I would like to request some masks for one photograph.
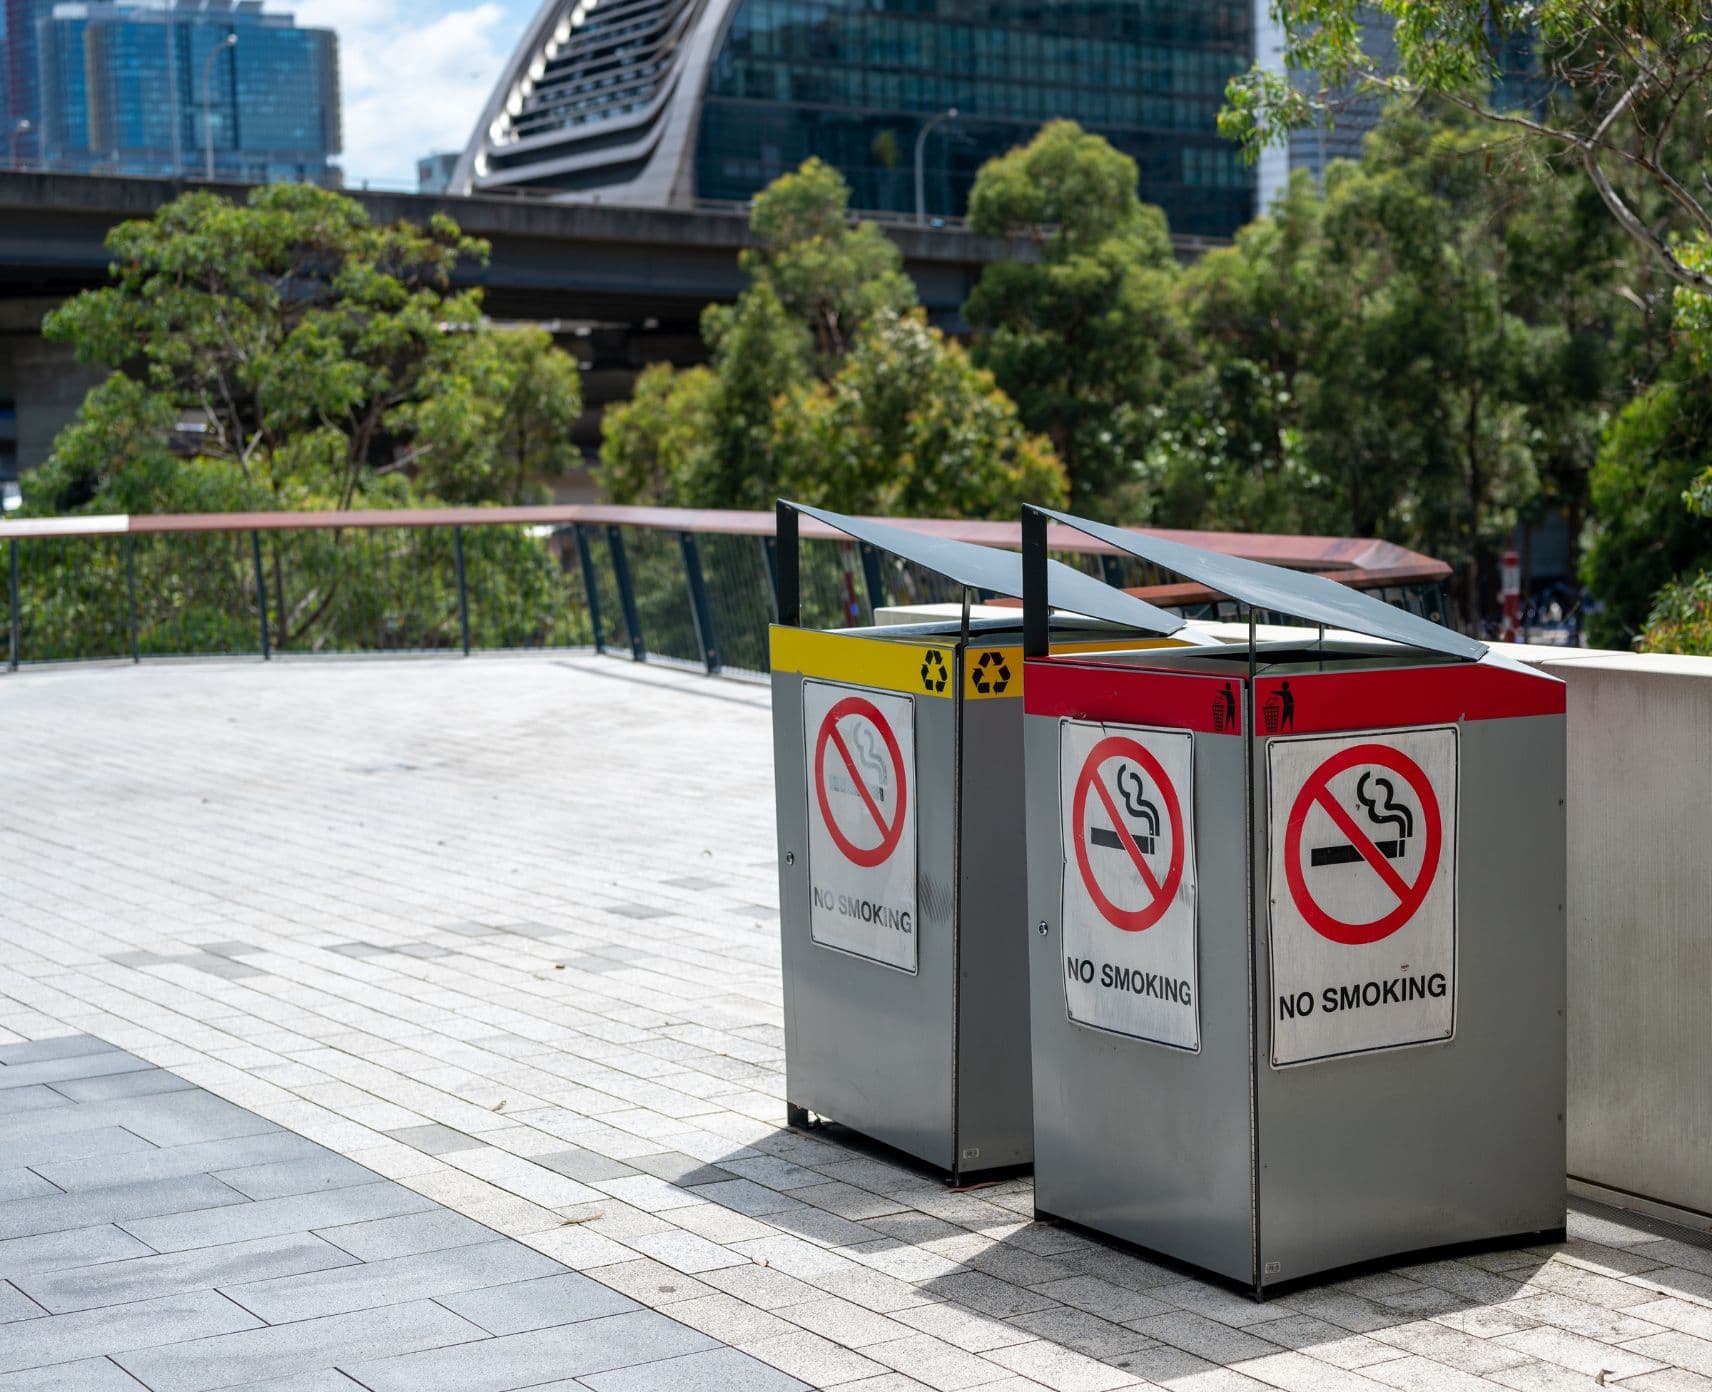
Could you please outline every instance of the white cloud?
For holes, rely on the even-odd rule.
[[[463,148],[520,31],[519,19],[500,3],[453,4],[436,15],[432,0],[276,0],[269,8],[294,11],[303,26],[333,28],[339,36],[343,107],[346,183],[357,188],[365,182],[414,188],[417,159],[430,152]]]

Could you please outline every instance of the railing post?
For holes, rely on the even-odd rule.
[[[584,583],[586,603],[592,629],[594,647],[597,653],[604,654],[605,644],[596,577],[592,554],[583,526],[579,523],[571,526],[577,549]]]
[[[697,639],[707,673],[713,675],[719,672],[722,665],[697,541],[694,532],[684,531],[679,534]]]
[[[130,651],[134,664],[140,661],[138,628],[139,624],[134,553],[134,535],[128,532],[124,536],[124,546],[128,599]]]
[[[780,499],[776,506],[775,538],[779,623],[783,626],[800,626],[799,514],[786,502]]]
[[[616,524],[608,526],[608,542],[622,609],[629,637],[633,660],[640,662],[645,660],[646,652],[625,545],[620,527]]]
[[[271,660],[271,644],[264,569],[259,530],[251,530],[251,538],[261,650],[264,661]]]
[[[9,607],[10,625],[9,669],[13,672],[18,671],[21,659],[20,567],[19,542],[14,538],[9,541]]]
[[[869,597],[871,615],[889,604],[889,596],[884,581],[879,550],[865,542],[859,542],[858,547]]]
[[[469,658],[471,651],[469,612],[463,527],[459,525],[454,527],[454,546],[460,632],[463,655]]]
[[[778,548],[777,537],[765,535],[759,538],[763,554],[764,568],[768,579],[772,621],[778,624],[780,612]]]

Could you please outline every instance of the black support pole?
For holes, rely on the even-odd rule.
[[[764,566],[768,581],[768,594],[770,602],[772,623],[780,622],[780,606],[778,548],[777,538],[773,536],[761,536],[760,540]]]
[[[1024,657],[1044,657],[1048,655],[1050,642],[1050,613],[1048,591],[1047,517],[1031,506],[1025,505],[1022,514],[1022,541],[1024,608]]]
[[[799,515],[789,503],[781,499],[777,504],[776,521],[778,610],[780,625],[798,627],[801,621],[799,563]]]
[[[251,530],[251,537],[261,652],[264,661],[271,660],[271,642],[264,569],[259,530]]]
[[[139,642],[139,622],[134,549],[134,535],[128,532],[124,536],[124,550],[127,581],[130,653],[134,664],[140,661]]]
[[[680,532],[680,541],[697,640],[708,675],[718,674],[722,666],[708,592],[696,537],[692,531]]]
[[[608,527],[608,543],[622,610],[628,631],[633,660],[640,662],[646,659],[646,651],[622,530],[617,524]]]
[[[585,591],[585,596],[593,637],[593,644],[597,653],[605,653],[605,645],[596,574],[592,554],[584,528],[581,524],[573,524],[572,529],[578,553]]]
[[[9,642],[9,669],[15,673],[19,668],[21,659],[20,567],[19,543],[15,538],[9,541]]]
[[[868,592],[871,612],[876,612],[890,602],[884,580],[880,551],[866,542],[859,542],[858,546]]]
[[[460,631],[463,655],[469,657],[471,652],[470,622],[465,548],[463,526],[454,526],[454,548]]]

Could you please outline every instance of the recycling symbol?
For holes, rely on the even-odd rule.
[[[989,651],[982,654],[971,674],[971,681],[976,691],[983,695],[993,694],[1002,695],[1011,683],[1012,673],[1003,655],[996,651]]]
[[[944,693],[948,682],[948,673],[943,654],[936,650],[928,650],[921,668],[921,675],[925,691],[932,693]]]

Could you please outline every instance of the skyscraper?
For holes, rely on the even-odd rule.
[[[49,168],[167,176],[204,173],[211,162],[217,178],[254,182],[290,180],[336,183],[339,174],[328,162],[341,149],[337,40],[332,31],[297,28],[292,15],[263,13],[260,0],[7,0],[13,6],[39,5],[32,34],[33,94],[39,156]]]
[[[37,18],[52,7],[53,0],[4,0],[4,52],[0,82],[5,98],[0,108],[3,114],[6,160],[33,161],[38,153],[40,115],[36,97],[37,86],[35,37]]]
[[[1255,180],[1236,147],[1215,130],[1226,82],[1254,61],[1253,0],[1089,0],[1076,4],[1007,0],[545,0],[491,99],[452,184],[452,192],[505,188],[659,206],[746,199],[812,154],[841,169],[861,210],[913,212],[918,150],[926,211],[961,215],[979,165],[1027,139],[1049,118],[1072,117],[1137,160],[1142,197],[1165,208],[1176,231],[1228,235],[1254,212]]]

